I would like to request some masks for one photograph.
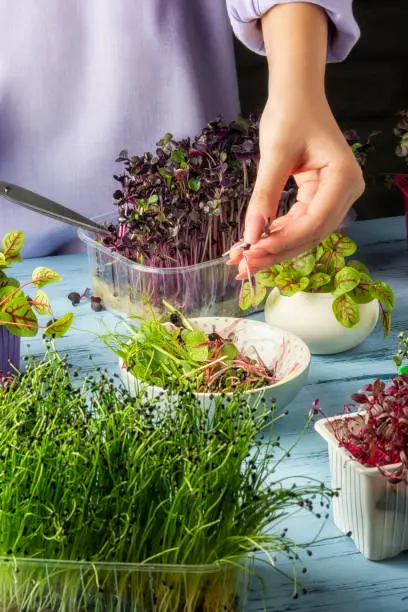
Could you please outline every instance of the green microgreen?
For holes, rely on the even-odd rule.
[[[163,388],[176,390],[187,386],[197,392],[215,393],[224,392],[245,391],[262,388],[280,382],[277,373],[279,362],[266,365],[257,352],[251,357],[238,347],[234,335],[234,327],[241,321],[237,319],[223,330],[214,328],[208,333],[197,328],[176,309],[166,302],[164,306],[171,310],[170,316],[157,318],[152,308],[150,315],[146,320],[141,318],[138,326],[123,322],[127,333],[110,332],[102,337],[106,345],[123,360],[123,366],[139,381]]]
[[[44,286],[61,280],[61,276],[49,268],[42,266],[38,267],[33,271],[31,280],[23,284],[6,274],[5,270],[15,263],[22,261],[20,252],[24,244],[24,234],[20,231],[9,231],[2,240],[2,249],[0,249],[0,326],[4,325],[7,330],[15,336],[30,337],[35,336],[40,328],[47,336],[58,337],[64,335],[71,326],[73,319],[73,313],[68,313],[57,319],[53,314],[49,300],[46,294],[42,289]],[[41,325],[38,320],[37,315],[45,316],[51,321],[45,325]],[[24,290],[29,287],[36,290],[32,298],[25,294]]]
[[[296,561],[304,545],[293,541],[280,524],[289,514],[302,508],[314,512],[315,504],[327,505],[334,493],[309,477],[303,484],[285,484],[277,470],[290,451],[282,450],[272,428],[277,416],[270,405],[260,414],[237,393],[226,401],[217,401],[212,421],[190,391],[182,391],[175,401],[174,410],[157,413],[159,407],[141,391],[134,397],[104,371],[96,371],[92,376],[82,377],[51,349],[40,363],[29,357],[25,372],[16,376],[3,392],[0,408],[0,558],[10,558],[11,564],[0,563],[0,607],[5,610],[24,610],[28,612],[109,611],[174,612],[212,610],[236,610],[234,570],[249,553],[263,551],[272,564],[279,552]],[[214,572],[194,572],[194,566],[220,563]],[[177,573],[175,566],[188,565],[192,570]],[[73,572],[63,562],[77,563],[77,573]],[[263,423],[272,416],[272,426],[265,432]],[[56,567],[39,559],[59,561]],[[104,568],[103,563],[115,563],[115,572],[109,565]],[[154,574],[148,571],[152,564],[157,564]],[[30,568],[21,557],[33,562]]]
[[[372,279],[366,266],[362,262],[349,258],[357,251],[357,246],[351,238],[338,233],[332,233],[324,239],[315,248],[307,250],[294,258],[261,271],[254,275],[255,290],[249,281],[245,281],[241,292],[240,305],[243,310],[260,304],[265,298],[268,288],[277,287],[283,296],[292,296],[301,291],[312,293],[329,293],[334,296],[332,308],[336,319],[345,327],[355,327],[360,319],[359,304],[365,304],[377,299],[380,307],[380,318],[384,331],[384,337],[388,336],[391,326],[391,312],[395,306],[395,295],[390,286],[382,281]]]

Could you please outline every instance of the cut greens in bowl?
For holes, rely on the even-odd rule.
[[[219,394],[227,395],[238,392],[253,396],[258,400],[266,394],[281,408],[292,401],[306,380],[310,362],[310,352],[304,342],[292,334],[259,321],[226,317],[203,317],[187,319],[178,311],[168,306],[170,312],[167,320],[152,319],[142,321],[138,327],[123,321],[126,333],[112,333],[104,336],[105,343],[119,356],[121,376],[131,391],[144,386],[149,388],[151,393],[162,396],[164,403],[169,394],[178,393],[185,389],[193,390],[204,402]]]

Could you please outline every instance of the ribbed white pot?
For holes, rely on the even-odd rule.
[[[302,339],[308,346],[312,354],[335,354],[351,349],[363,342],[372,332],[378,320],[379,314],[379,305],[377,300],[364,304],[358,305],[360,313],[360,320],[356,327],[346,328],[338,322],[333,313],[332,306],[335,296],[328,293],[316,293],[300,292],[290,297],[282,296],[278,288],[274,288],[268,296],[265,306],[265,320],[272,326],[288,330]]]
[[[395,556],[408,548],[408,487],[404,482],[393,484],[375,468],[368,468],[361,465],[343,448],[339,446],[331,426],[331,422],[350,418],[350,414],[319,420],[315,425],[315,430],[327,441],[331,474],[331,487],[340,489],[339,496],[333,499],[333,516],[335,525],[345,534],[350,533],[359,551],[369,560],[381,560]],[[386,467],[389,472],[398,468],[399,464]]]

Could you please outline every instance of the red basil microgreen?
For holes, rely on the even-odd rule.
[[[113,195],[118,211],[118,222],[110,225],[111,236],[99,238],[105,246],[133,261],[154,268],[173,268],[191,266],[222,257],[231,245],[239,240],[243,233],[245,215],[255,182],[259,160],[259,117],[251,116],[246,120],[240,119],[224,126],[220,117],[209,123],[196,137],[177,140],[169,132],[157,143],[156,151],[131,156],[126,150],[121,151],[117,159],[124,167],[122,172],[113,176],[120,186]],[[166,284],[166,297],[183,308],[188,301],[190,313],[202,295],[202,283],[192,283],[180,304],[180,279],[176,276]],[[281,195],[277,216],[285,214],[296,200],[298,186],[290,176]],[[356,155],[365,149],[355,133],[350,133],[346,136],[351,146],[357,142]],[[145,294],[160,303],[159,290],[152,281]],[[262,290],[254,291],[252,306],[256,307],[265,297]],[[213,293],[225,295],[225,278],[220,278]],[[264,230],[269,232],[269,219]]]

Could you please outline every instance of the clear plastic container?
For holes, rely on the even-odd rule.
[[[149,310],[141,296],[148,297],[153,308],[161,310],[163,298],[181,310],[187,316],[244,316],[239,306],[239,295],[241,283],[235,280],[237,272],[236,267],[225,265],[226,257],[190,266],[170,268],[156,268],[138,264],[114,252],[96,240],[92,233],[79,229],[79,237],[86,244],[90,263],[93,293],[102,299],[104,307],[122,316],[140,315],[149,317]],[[96,219],[101,224],[112,222],[112,215],[105,215]],[[248,309],[244,315],[252,314]]]
[[[126,564],[100,563],[0,557],[0,608],[2,612],[216,612],[244,612],[246,605],[249,567],[224,564],[188,566]]]
[[[333,498],[333,509],[334,523],[345,534],[349,533],[354,541],[358,550],[368,559],[377,561],[393,557],[408,549],[408,489],[406,483],[393,484],[375,468],[366,467],[357,462],[345,449],[339,446],[331,425],[332,421],[341,421],[351,418],[350,414],[318,420],[314,428],[328,442],[328,447],[331,477],[331,486],[335,489],[340,489],[338,497]],[[392,472],[398,468],[400,464],[387,466],[387,471]]]

